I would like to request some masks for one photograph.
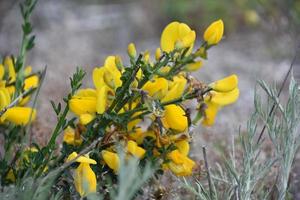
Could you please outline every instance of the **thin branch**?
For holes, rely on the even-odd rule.
[[[37,99],[39,95],[41,88],[44,82],[44,79],[46,75],[47,69],[47,64],[42,71],[43,72],[39,73],[39,85],[38,87],[34,98],[32,107],[35,108],[37,101]],[[28,127],[27,126],[27,130],[26,132],[27,134],[30,129],[29,138],[29,145],[31,145],[32,141],[32,137],[31,124],[32,126],[31,122],[32,112],[30,118],[30,123]]]
[[[300,45],[299,45],[296,50],[296,52],[291,63],[288,71],[285,76],[278,93],[277,96],[279,98],[287,81],[290,74],[293,68],[293,64],[294,65],[299,51]],[[263,134],[266,128],[266,124],[265,124],[262,129],[258,138],[257,143],[257,144],[261,141],[262,137]],[[276,101],[271,108],[271,109],[268,115],[270,117],[273,113],[277,104]]]
[[[213,195],[214,193],[212,181],[210,173],[210,171],[207,159],[206,148],[204,147],[202,147],[204,160],[205,164],[205,166],[207,173],[207,177],[209,185],[210,198],[211,197],[215,196]]]

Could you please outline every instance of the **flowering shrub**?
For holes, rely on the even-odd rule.
[[[24,184],[24,180],[30,176],[39,181],[42,176],[48,179],[52,191],[63,191],[62,197],[66,198],[87,197],[99,193],[108,198],[113,193],[116,183],[126,185],[126,175],[135,190],[131,191],[128,198],[132,198],[139,188],[138,176],[130,179],[130,174],[123,170],[128,166],[135,170],[141,169],[141,180],[145,181],[152,173],[156,176],[168,171],[179,177],[192,175],[197,166],[196,162],[189,157],[191,137],[191,127],[200,126],[210,126],[214,124],[217,113],[222,107],[233,103],[239,98],[238,77],[234,74],[208,84],[196,79],[191,73],[200,69],[205,63],[208,54],[208,50],[216,45],[222,40],[224,29],[223,20],[218,20],[209,25],[203,34],[203,39],[200,45],[195,44],[197,33],[186,24],[178,22],[172,22],[165,27],[161,35],[160,47],[156,49],[153,58],[148,50],[138,54],[134,43],[129,43],[127,51],[129,58],[129,64],[124,64],[120,56],[116,55],[108,56],[101,67],[95,67],[92,74],[93,86],[86,88],[81,88],[85,72],[78,68],[71,79],[71,91],[64,99],[64,104],[51,102],[58,121],[46,146],[40,146],[32,141],[30,130],[27,128],[36,117],[35,101],[28,107],[33,92],[39,89],[46,71],[33,73],[31,67],[24,67],[26,59],[26,54],[34,45],[34,37],[29,19],[36,3],[32,0],[26,0],[21,6],[23,21],[23,36],[21,50],[17,57],[5,57],[0,65],[0,116],[1,130],[4,136],[4,151],[1,157],[0,169],[2,186]],[[194,108],[188,106],[190,101],[196,101],[198,105]],[[59,134],[63,134],[63,141],[57,141]],[[40,194],[34,193],[33,198]],[[149,173],[149,167],[153,172]]]
[[[160,163],[160,168],[164,170],[170,170],[178,176],[184,176],[191,175],[196,163],[188,157],[190,137],[189,128],[192,124],[196,125],[200,121],[205,125],[213,125],[217,111],[223,106],[231,104],[237,100],[239,93],[237,86],[238,80],[236,75],[232,75],[221,80],[208,84],[204,84],[193,77],[189,72],[197,70],[202,66],[203,59],[206,59],[208,49],[214,45],[218,44],[223,34],[223,22],[219,20],[210,25],[204,33],[204,42],[197,50],[193,51],[196,34],[189,26],[183,23],[173,22],[166,26],[161,37],[161,47],[156,50],[155,61],[151,60],[149,51],[138,55],[132,42],[128,47],[128,54],[130,58],[130,66],[123,65],[120,56],[111,56],[107,57],[102,67],[96,67],[93,72],[94,88],[80,89],[76,91],[68,101],[68,106],[76,117],[71,126],[67,127],[64,132],[64,140],[65,146],[61,151],[71,153],[69,160],[78,151],[82,149],[98,137],[102,138],[96,148],[89,154],[94,160],[89,159],[87,155],[77,159],[81,164],[75,171],[82,170],[92,174],[87,181],[91,191],[96,191],[95,176],[88,163],[96,164],[96,160],[101,161],[102,168],[101,172],[106,171],[117,174],[119,167],[119,158],[117,154],[117,144],[122,145],[122,151],[126,152],[128,157],[133,156],[142,160],[150,160]],[[191,119],[182,103],[196,99],[198,103],[195,119]],[[83,177],[76,175],[75,183],[82,182]],[[80,158],[88,160],[85,168],[83,168],[83,162],[79,161]],[[75,185],[78,191],[83,194],[83,186]]]
[[[21,132],[26,131],[26,127],[36,116],[36,110],[25,106],[29,102],[31,93],[38,87],[41,77],[41,73],[37,74],[31,72],[31,66],[24,68],[26,52],[33,47],[34,36],[31,36],[32,27],[29,20],[36,1],[26,0],[21,9],[24,21],[22,47],[19,57],[6,57],[0,67],[1,86],[0,91],[1,125],[7,133],[4,140],[5,144],[5,154],[10,153],[13,158],[11,165],[5,157],[2,161],[2,184],[16,183],[29,172],[35,176],[47,174],[49,170],[66,163],[77,163],[72,174],[73,183],[68,182],[64,187],[74,187],[81,197],[97,192],[97,183],[108,177],[115,181],[119,172],[120,162],[118,151],[124,152],[127,160],[134,157],[139,160],[141,168],[148,162],[155,166],[157,172],[170,170],[178,176],[187,176],[191,175],[196,164],[189,156],[191,138],[189,134],[189,128],[200,123],[205,126],[213,125],[217,112],[221,107],[235,102],[239,96],[238,79],[235,74],[209,84],[204,84],[189,73],[200,69],[207,58],[207,51],[221,41],[223,35],[224,27],[222,20],[215,21],[204,32],[202,44],[195,50],[196,32],[186,24],[178,22],[173,22],[166,26],[162,33],[160,47],[155,52],[155,59],[152,58],[148,50],[138,54],[134,44],[128,44],[129,65],[123,64],[121,57],[117,56],[108,56],[102,67],[95,67],[92,75],[94,86],[90,88],[81,89],[81,82],[85,74],[82,70],[78,69],[71,80],[71,92],[64,100],[66,104],[63,112],[61,103],[57,104],[51,102],[58,118],[58,122],[47,146],[41,148],[36,144],[23,145]],[[63,145],[58,154],[52,152],[58,149],[56,138],[63,131]],[[184,104],[192,100],[197,100],[197,108],[191,113]],[[21,142],[22,146],[14,153],[15,148],[12,143]],[[74,118],[68,120],[67,115],[70,111],[74,114]],[[66,169],[62,176],[69,176]],[[57,183],[64,179],[58,178]]]

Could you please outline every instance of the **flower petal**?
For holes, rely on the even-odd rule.
[[[220,106],[223,106],[228,105],[233,103],[238,99],[239,95],[239,90],[240,89],[236,88],[235,89],[229,92],[224,93],[218,92],[212,92],[212,95],[211,102]]]
[[[14,107],[10,108],[2,115],[1,120],[2,121],[6,120],[7,121],[11,122],[17,125],[25,125],[29,123],[31,121],[35,120],[36,116],[36,110],[29,107]]]
[[[237,75],[234,74],[214,82],[209,85],[214,91],[221,92],[228,92],[234,90],[238,85],[238,79]]]
[[[137,156],[136,157],[141,159],[144,156],[146,151],[142,148],[137,145],[137,143],[131,140],[129,140],[127,144],[127,151],[133,155],[133,156]]]
[[[97,102],[96,109],[98,114],[103,114],[105,112],[107,105],[108,98],[107,100],[108,87],[106,86],[102,86],[97,92]]]
[[[184,115],[186,114],[184,110],[179,106],[174,104],[170,104],[172,105],[165,106],[165,110],[164,115],[161,119],[163,124],[166,128],[170,128],[177,131],[182,132],[188,127],[188,120],[186,116]]]
[[[81,163],[75,171],[74,176],[74,180],[75,188],[82,198],[83,197],[89,194],[94,193],[96,192],[96,188],[97,182],[95,173],[94,173],[89,164],[83,163]]]
[[[115,153],[105,150],[104,149],[101,153],[104,161],[105,161],[105,162],[109,167],[110,168],[114,170],[114,172],[117,172],[119,168],[119,162],[120,164],[119,156]]]
[[[88,114],[92,114],[96,112],[96,98],[92,97],[75,97],[77,96],[73,97],[72,98],[69,102],[69,106],[71,111],[77,115]]]
[[[215,118],[220,107],[216,104],[210,102],[206,102],[207,108],[205,110],[205,114],[204,118],[202,122],[202,125],[207,126],[212,126],[214,124],[215,120]]]
[[[219,43],[222,38],[224,30],[224,24],[222,20],[216,20],[218,21],[214,21],[206,30],[204,34],[204,39],[208,44],[209,45],[214,45],[218,43]]]
[[[75,160],[77,161],[75,162],[82,163],[93,164],[97,164],[97,162],[96,161],[92,159],[87,156],[81,156]],[[67,162],[69,162],[76,158],[78,155],[76,152],[74,152],[70,154],[67,159]]]

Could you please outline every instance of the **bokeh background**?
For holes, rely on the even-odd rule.
[[[241,94],[237,103],[222,110],[214,127],[197,129],[194,134],[193,152],[192,156],[198,160],[202,158],[201,151],[202,145],[206,145],[212,151],[230,146],[233,136],[238,134],[238,129],[244,130],[247,119],[253,109],[253,97],[257,79],[262,79],[272,84],[280,85],[288,69],[299,43],[300,17],[300,0],[294,0],[150,0],[83,0],[40,0],[33,15],[34,32],[36,36],[36,47],[28,54],[28,62],[35,69],[42,69],[47,65],[47,75],[43,84],[38,103],[39,115],[35,128],[40,142],[47,141],[56,118],[50,104],[50,100],[59,101],[69,90],[69,78],[75,70],[77,66],[81,66],[87,73],[84,85],[92,87],[91,74],[93,67],[102,65],[106,56],[118,54],[125,58],[127,46],[130,42],[135,42],[138,51],[149,50],[153,52],[159,45],[161,31],[165,25],[174,20],[188,23],[197,33],[197,42],[201,41],[204,30],[211,22],[220,18],[224,20],[225,26],[225,38],[220,44],[209,51],[208,60],[195,76],[203,81],[210,82],[233,73],[238,74]],[[21,18],[18,5],[21,1],[11,0],[0,0],[0,55],[17,54],[21,41]],[[299,57],[294,67],[296,76],[300,81]],[[294,179],[297,182],[299,175],[296,164]]]

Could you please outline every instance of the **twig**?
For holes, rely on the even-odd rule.
[[[79,153],[78,154],[75,158],[65,163],[61,166],[57,168],[58,169],[52,171],[52,174],[50,173],[45,177],[50,176],[53,174],[57,174],[59,173],[68,167],[72,164],[81,156],[87,153],[94,148],[95,148],[98,143],[101,142],[102,138],[103,137],[98,137],[97,139],[92,142],[89,146],[84,149]],[[104,147],[104,144],[103,145]]]
[[[214,194],[212,182],[211,178],[210,171],[208,164],[207,158],[206,149],[205,147],[202,147],[204,160],[205,164],[205,166],[207,173],[207,177],[209,185],[210,197],[211,197],[215,196],[212,194]]]
[[[34,98],[32,107],[34,108],[36,105],[37,99],[40,92],[40,90],[44,81],[44,79],[46,75],[47,69],[47,65],[46,65],[41,73],[39,73],[39,85],[38,87]],[[27,134],[30,129],[29,138],[29,145],[31,145],[32,141],[32,137],[31,124],[32,126],[31,122],[32,114],[31,112],[30,119],[30,123],[28,127],[27,126],[27,130],[26,132]]]
[[[291,63],[288,71],[285,76],[278,93],[277,96],[279,98],[287,81],[290,74],[293,68],[293,66],[296,60],[297,56],[300,46],[300,45],[299,45],[296,50],[296,52]],[[262,136],[266,128],[266,124],[265,124],[262,129],[258,138],[257,143],[258,145],[261,140],[262,138]],[[277,104],[276,101],[271,108],[271,109],[268,115],[270,117],[273,113]]]
[[[11,108],[20,102],[18,101],[20,100],[24,97],[25,97],[35,90],[37,88],[33,88],[33,87],[27,90],[23,93],[22,93],[13,101],[7,106],[0,111],[0,117],[10,108]]]

